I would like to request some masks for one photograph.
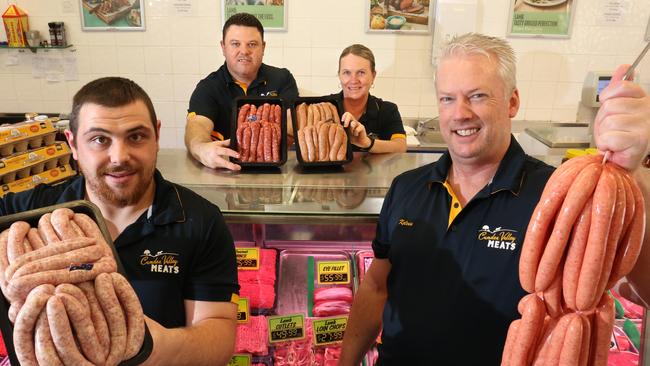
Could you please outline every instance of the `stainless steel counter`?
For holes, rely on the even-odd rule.
[[[316,217],[327,222],[346,222],[352,221],[374,222],[382,206],[384,197],[394,177],[403,172],[437,160],[441,154],[375,154],[355,153],[353,161],[338,170],[305,170],[298,166],[294,152],[290,150],[288,161],[279,169],[271,171],[253,171],[233,172],[206,168],[195,161],[183,149],[161,149],[158,155],[158,168],[167,179],[191,189],[212,202],[218,205],[231,222],[234,218],[241,222],[255,222],[276,223],[294,221],[298,218]]]
[[[554,126],[547,126],[543,127],[533,127],[524,129],[527,133],[546,145],[551,148],[588,148],[590,145],[591,137],[589,134],[589,128],[586,126],[582,127]]]

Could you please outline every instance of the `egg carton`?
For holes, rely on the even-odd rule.
[[[43,171],[43,172],[21,179],[15,181],[11,183],[0,185],[0,197],[1,197],[10,192],[16,193],[28,190],[33,188],[40,184],[50,184],[61,181],[72,176],[76,175],[76,171],[68,164],[66,165]]]
[[[17,179],[23,179],[31,175],[35,175],[47,170],[51,170],[58,166],[63,166],[70,163],[71,151],[66,142],[56,142],[53,144],[23,153],[19,153],[5,158],[0,159],[0,176],[1,182],[5,184],[13,182]]]
[[[50,145],[54,143],[57,130],[49,119],[39,121],[28,121],[0,126],[0,156],[6,157],[16,153],[26,152],[28,148],[37,148],[46,145]]]

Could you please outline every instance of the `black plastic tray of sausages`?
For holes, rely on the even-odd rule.
[[[233,110],[231,124],[231,128],[230,149],[240,152],[240,159],[230,157],[230,161],[240,165],[244,169],[250,168],[267,169],[279,168],[287,161],[287,126],[286,107],[282,98],[276,97],[237,97],[233,103]],[[251,141],[246,144],[238,140],[239,115],[241,108],[248,104],[254,106],[257,111],[266,103],[272,106],[280,105],[280,140],[278,156],[279,160],[269,161],[257,161],[262,159],[258,159],[259,150],[255,155],[256,161],[244,161],[244,159],[248,160],[244,155],[250,156],[250,153],[240,151],[240,144],[248,145],[250,150]],[[256,113],[251,116],[250,111],[243,116],[244,121],[255,123],[261,123],[266,117]],[[273,150],[271,145],[270,149],[262,152],[262,156]],[[264,136],[257,134],[257,141],[263,140]],[[244,137],[246,131],[241,131],[242,141],[246,140]],[[250,136],[252,140],[254,137],[251,130]],[[269,140],[272,141],[272,135]]]
[[[344,129],[347,136],[347,148],[344,160],[328,161],[318,161],[310,162],[303,159],[302,152],[298,138],[298,127],[297,108],[300,104],[305,103],[308,105],[316,103],[328,102],[334,105],[338,112],[339,120],[343,113],[343,109],[339,102],[336,98],[328,97],[299,97],[294,101],[291,109],[292,115],[292,125],[294,133],[296,157],[299,165],[304,168],[312,169],[325,168],[339,168],[353,160],[353,153],[348,130]]]
[[[109,245],[113,253],[117,265],[117,269],[120,274],[126,276],[119,257],[113,245],[112,240],[101,212],[98,207],[89,201],[82,200],[78,200],[22,212],[16,214],[0,217],[0,232],[9,228],[11,224],[17,221],[24,221],[29,223],[33,227],[38,227],[38,221],[42,215],[53,211],[59,208],[68,208],[77,213],[82,213],[87,215],[96,222],[106,241]],[[8,317],[9,304],[4,295],[0,300],[0,329],[9,357],[12,366],[16,366],[20,365],[14,350],[13,341],[13,326]],[[138,365],[142,363],[150,356],[153,346],[153,339],[145,323],[145,335],[141,349],[138,354],[128,360],[123,361],[118,365],[125,366]]]

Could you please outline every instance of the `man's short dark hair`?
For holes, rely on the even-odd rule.
[[[157,127],[157,119],[151,99],[141,87],[133,81],[125,78],[117,77],[104,77],[90,82],[82,87],[75,95],[73,99],[72,111],[69,117],[70,123],[70,129],[76,138],[79,124],[79,113],[82,106],[89,103],[96,104],[105,107],[121,107],[137,101],[142,101],[147,107],[154,130],[157,136],[158,132]]]
[[[230,26],[234,25],[239,26],[252,27],[257,28],[261,36],[262,40],[264,40],[264,29],[261,23],[254,15],[247,13],[235,13],[226,21],[223,27],[222,34],[223,40],[225,40],[227,31]]]

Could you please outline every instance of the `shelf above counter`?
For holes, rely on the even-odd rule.
[[[32,52],[35,53],[39,50],[61,50],[70,48],[74,46],[73,44],[68,44],[70,45],[62,46],[41,46],[33,47],[29,46],[19,47],[12,47],[5,45],[0,45],[0,49],[15,50],[24,50],[28,49]]]

